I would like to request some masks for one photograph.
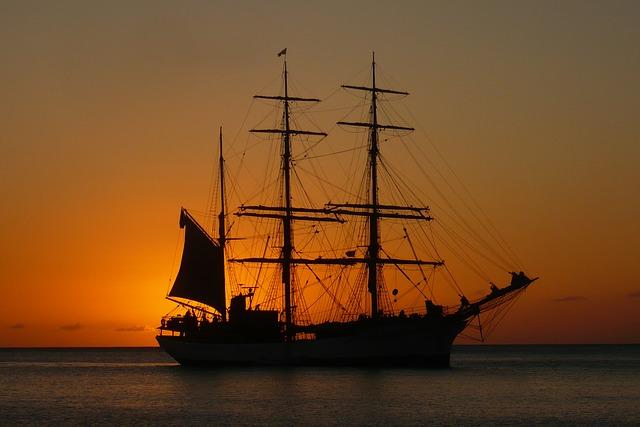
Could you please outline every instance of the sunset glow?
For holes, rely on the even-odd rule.
[[[180,263],[181,237],[177,222],[181,206],[192,209],[208,228],[213,225],[205,215],[212,195],[212,174],[216,167],[218,126],[224,125],[231,184],[248,196],[260,191],[260,161],[279,148],[246,132],[266,116],[253,94],[278,91],[281,66],[275,54],[287,46],[295,91],[324,99],[312,121],[329,134],[326,152],[354,146],[354,136],[334,126],[355,99],[336,91],[344,83],[364,82],[373,48],[385,79],[412,94],[396,108],[417,131],[408,140],[434,161],[424,168],[439,168],[467,189],[529,270],[542,278],[524,294],[487,341],[491,343],[640,343],[640,284],[636,270],[640,254],[640,170],[636,164],[640,154],[640,51],[637,3],[619,3],[617,7],[568,1],[561,4],[489,2],[478,5],[408,2],[388,7],[365,7],[368,2],[250,2],[241,7],[232,2],[197,3],[186,11],[174,2],[138,2],[134,5],[73,1],[37,5],[18,2],[2,6],[0,40],[4,57],[0,78],[3,100],[0,104],[0,196],[1,346],[152,346],[160,318],[175,306],[164,298]],[[382,142],[389,158],[428,194],[429,183],[415,169],[416,165],[394,157],[402,147],[392,139]],[[489,284],[463,272],[459,278],[471,296],[487,292]],[[339,182],[343,175],[337,163],[323,171]],[[321,188],[309,188],[310,196],[320,203],[327,202]],[[264,155],[245,160],[241,155],[247,146]],[[256,176],[234,172],[242,160],[244,170],[256,170]]]

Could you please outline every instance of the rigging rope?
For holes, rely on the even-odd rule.
[[[442,154],[433,141],[424,129],[419,128],[427,141],[463,189],[468,197],[474,204],[478,210],[484,217],[487,224],[494,232],[493,234],[488,230],[486,225],[476,216],[474,211],[469,206],[446,179],[436,167],[435,169],[443,178],[447,184],[463,203],[467,209],[471,212],[479,223],[494,239],[500,247],[511,259],[514,264],[520,268],[524,269],[521,261],[489,218],[458,175],[450,164]],[[412,112],[402,103],[401,104],[417,124],[417,122]],[[422,152],[423,156],[428,159],[424,152],[418,146],[418,150]]]

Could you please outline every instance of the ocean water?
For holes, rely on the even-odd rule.
[[[191,369],[180,367],[159,349],[0,349],[0,425],[54,425],[67,424],[100,425],[318,425],[479,425],[640,425],[640,346],[454,346],[451,369],[260,368],[242,369]]]

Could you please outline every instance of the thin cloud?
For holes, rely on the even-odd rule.
[[[627,298],[631,298],[633,299],[640,298],[640,291],[634,291],[636,292],[632,292],[626,295]]]
[[[572,295],[574,296],[567,296],[553,299],[554,302],[564,303],[567,302],[581,302],[589,300],[586,297],[577,295]]]
[[[73,324],[64,325],[60,326],[60,328],[61,330],[71,332],[79,330],[85,327],[79,323],[75,323]]]
[[[118,332],[142,332],[147,330],[146,326],[142,326],[137,325],[133,326],[123,327],[116,328],[117,333]]]
[[[23,323],[17,323],[10,326],[9,325],[9,329],[16,330],[20,330],[25,328],[25,324]]]

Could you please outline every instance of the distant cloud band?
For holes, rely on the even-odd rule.
[[[137,325],[133,326],[123,327],[116,328],[117,333],[118,332],[142,332],[147,330],[146,326],[142,326]]]
[[[60,330],[72,332],[72,331],[76,331],[82,329],[84,326],[79,323],[76,323],[72,324],[64,325],[60,326]]]
[[[582,296],[578,296],[574,295],[575,296],[567,296],[553,299],[554,302],[561,302],[559,303],[568,302],[581,302],[589,300],[586,297]]]

